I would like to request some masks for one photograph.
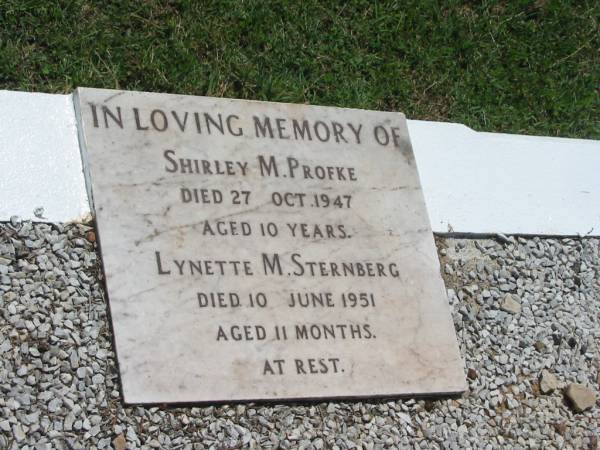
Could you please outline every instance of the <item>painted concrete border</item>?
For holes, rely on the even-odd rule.
[[[600,141],[488,133],[480,133],[460,124],[409,120],[409,128],[433,230],[437,233],[563,235],[583,235],[600,236]],[[15,216],[36,221],[59,222],[77,221],[89,217],[90,209],[83,175],[72,96],[8,91],[0,91],[0,222]]]
[[[65,222],[86,219],[90,212],[82,171],[75,117],[71,95],[59,95],[5,91],[0,91],[0,220],[6,220],[15,215],[36,221]]]
[[[461,124],[410,121],[409,128],[433,230],[437,232],[508,234],[556,235],[600,235],[600,141],[476,132]]]

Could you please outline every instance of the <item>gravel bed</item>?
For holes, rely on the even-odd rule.
[[[0,449],[124,449],[143,448],[188,449],[288,448],[315,449],[444,448],[597,448],[600,431],[600,406],[593,397],[600,389],[600,239],[556,239],[500,237],[496,239],[436,239],[462,353],[468,370],[469,391],[455,399],[255,405],[247,404],[185,408],[122,406],[93,229],[84,225],[35,224],[15,221],[0,224]],[[576,412],[577,404],[568,402],[565,390],[572,382],[586,387],[593,404],[583,412]]]

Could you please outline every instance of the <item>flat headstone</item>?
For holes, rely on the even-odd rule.
[[[464,373],[404,115],[369,111],[161,94],[89,89],[78,89],[76,99],[86,175],[94,208],[124,397],[126,403],[161,403],[280,399],[381,397],[420,394],[458,393],[465,389]]]

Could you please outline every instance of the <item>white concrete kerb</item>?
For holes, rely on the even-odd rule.
[[[5,91],[0,92],[0,220],[6,220],[15,215],[36,221],[63,222],[82,220],[89,216],[90,210],[82,174],[76,123],[71,95],[59,95]]]
[[[462,124],[409,120],[408,125],[422,183],[433,231],[439,233],[561,235],[600,236],[600,141],[475,132]],[[85,220],[91,216],[82,167],[72,96],[8,91],[0,91],[0,221],[8,221],[13,215],[28,220],[50,222],[67,222]]]

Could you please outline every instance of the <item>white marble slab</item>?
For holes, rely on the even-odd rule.
[[[186,96],[89,89],[78,89],[75,102],[81,119],[82,142],[96,217],[125,401],[131,403],[195,402],[270,399],[369,397],[463,392],[465,378],[405,120],[403,114]],[[298,297],[319,298],[316,306],[297,307]]]

